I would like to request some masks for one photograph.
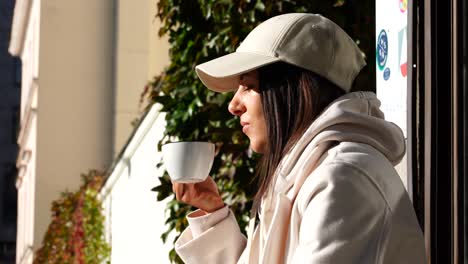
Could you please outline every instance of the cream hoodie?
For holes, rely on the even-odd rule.
[[[338,264],[343,263],[425,263],[424,239],[410,200],[394,166],[400,162],[405,152],[404,138],[401,129],[386,120],[379,108],[380,102],[372,92],[354,92],[345,95],[332,102],[313,123],[282,161],[276,172],[275,184],[263,198],[259,215],[260,221],[255,230],[252,224],[247,240],[241,233],[234,216],[227,206],[210,214],[197,217],[197,211],[188,216],[189,226],[176,242],[175,248],[180,257],[187,263],[322,263]]]

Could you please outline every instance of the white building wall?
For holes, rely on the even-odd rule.
[[[34,207],[35,187],[35,171],[36,161],[35,152],[29,152],[30,149],[35,149],[35,144],[36,140],[35,133],[30,134],[25,145],[28,151],[23,153],[30,156],[26,158],[27,162],[24,166],[20,167],[19,174],[20,177],[17,182],[18,196],[18,212],[17,243],[16,256],[17,260],[16,263],[32,263],[34,243]],[[36,131],[36,119],[34,114],[31,123],[31,130]]]
[[[155,18],[157,2],[152,0],[139,1],[123,0],[116,0],[116,7],[117,24],[116,28],[115,71],[115,132],[114,149],[119,150],[125,148],[117,159],[108,179],[101,192],[106,220],[106,236],[112,248],[111,263],[169,263],[168,254],[172,246],[172,237],[168,239],[168,244],[164,245],[159,237],[166,230],[165,223],[165,212],[166,202],[157,202],[155,193],[149,190],[158,184],[158,176],[162,175],[162,170],[157,170],[156,165],[160,158],[157,148],[157,143],[160,139],[165,129],[164,115],[160,115],[154,107],[136,129],[130,123],[141,116],[139,101],[144,87],[155,75],[160,74],[169,63],[169,46],[167,38],[158,37],[158,31],[161,25],[159,19]],[[135,130],[130,140],[129,135]]]
[[[17,179],[18,203],[17,263],[31,263],[34,251],[40,246],[45,232],[50,222],[50,203],[59,197],[62,191],[76,189],[80,183],[80,174],[90,169],[107,169],[134,129],[130,122],[140,116],[139,97],[147,81],[162,71],[169,61],[167,39],[158,37],[159,20],[155,18],[157,1],[108,0],[98,1],[17,0],[9,50],[11,54],[20,57],[23,65],[20,134],[18,140],[20,151],[17,167],[21,169]],[[138,160],[132,159],[132,163],[144,167],[142,176],[135,177],[138,181],[130,181],[106,200],[104,205],[109,209],[108,227],[113,226],[115,233],[107,232],[109,242],[112,237],[123,238],[130,236],[136,239],[140,234],[126,233],[129,227],[126,223],[128,216],[117,217],[122,208],[128,211],[137,210],[123,196],[132,195],[132,201],[145,202],[147,216],[138,210],[141,227],[138,232],[149,234],[143,226],[151,226],[156,218],[163,224],[163,209],[157,211],[155,203],[155,194],[149,191],[156,183],[146,177],[155,164],[147,164],[143,156],[154,155],[154,151],[141,156],[137,150]],[[158,245],[162,229],[151,233],[154,241],[144,245],[138,241],[132,242],[154,255],[154,247]],[[125,263],[124,259],[129,257],[133,262],[136,256],[128,255],[122,249],[121,254],[113,257],[115,263]],[[112,239],[117,249],[127,246],[123,240]],[[142,254],[139,260],[149,259],[149,255]],[[153,141],[148,147],[157,148]],[[141,191],[145,185],[148,192]],[[113,208],[117,212],[112,216]]]
[[[169,45],[166,37],[162,38],[158,36],[158,31],[161,25],[159,19],[155,18],[157,1],[151,0],[136,1],[128,0],[116,0],[116,14],[117,18],[116,33],[116,43],[115,56],[116,60],[115,71],[115,136],[114,147],[117,151],[113,154],[118,154],[119,150],[123,147],[134,128],[131,123],[142,115],[139,106],[140,97],[147,82],[162,71],[169,61]]]
[[[166,230],[165,221],[165,210],[167,201],[157,202],[156,193],[149,190],[159,184],[158,176],[162,175],[163,168],[156,169],[156,165],[162,156],[157,150],[157,142],[162,138],[165,125],[164,114],[159,114],[157,107],[153,107],[142,122],[129,142],[114,167],[106,183],[101,192],[106,218],[106,234],[112,248],[111,263],[169,263],[168,254],[173,245],[173,237],[168,238],[167,244],[163,244],[160,236]]]
[[[51,219],[50,205],[52,201],[60,197],[60,193],[66,190],[76,190],[81,183],[80,174],[92,169],[106,169],[112,161],[113,148],[113,69],[114,21],[113,0],[92,0],[70,1],[41,0],[38,93],[37,138],[37,158],[34,206],[35,210],[34,235],[34,244],[35,250],[40,245]]]
[[[36,159],[37,151],[36,147],[37,135],[37,100],[38,86],[37,82],[38,74],[38,61],[40,10],[41,1],[24,1],[18,1],[15,10],[15,23],[12,31],[18,32],[23,31],[23,38],[17,38],[21,43],[17,42],[21,48],[14,54],[21,58],[22,62],[22,78],[21,97],[20,120],[20,130],[18,138],[19,154],[17,160],[18,174],[16,185],[18,192],[18,201],[16,263],[32,263],[34,244],[34,231],[35,213],[34,209],[36,170]]]
[[[51,219],[51,201],[58,199],[63,191],[76,189],[80,183],[80,174],[90,169],[107,169],[112,160],[113,142],[113,114],[114,96],[113,92],[114,18],[114,0],[92,1],[16,0],[9,51],[12,55],[20,57],[22,61],[22,79],[20,128],[18,142],[20,149],[17,162],[19,170],[16,184],[19,198],[18,208],[17,263],[32,263],[33,252],[39,248]]]

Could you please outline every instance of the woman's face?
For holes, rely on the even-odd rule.
[[[234,96],[229,105],[228,109],[231,114],[239,116],[243,128],[242,131],[249,137],[252,150],[258,153],[264,153],[267,142],[267,130],[261,101],[258,76],[258,72],[255,70],[241,75],[238,88],[234,95]]]

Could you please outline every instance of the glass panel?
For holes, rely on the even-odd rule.
[[[407,139],[407,56],[408,0],[391,1],[383,0],[376,0],[376,93],[381,102],[381,109],[385,115],[385,119],[394,123],[400,127]],[[407,164],[407,152],[401,162],[395,167],[405,187],[408,191]]]

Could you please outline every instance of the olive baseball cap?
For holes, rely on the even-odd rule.
[[[311,71],[329,80],[348,93],[356,76],[366,64],[362,52],[346,32],[330,20],[318,14],[298,13],[290,13],[273,17],[265,21],[252,30],[242,42],[235,52],[212,60],[196,66],[195,70],[202,82],[211,90],[218,92],[232,91],[237,89],[240,75],[250,71],[275,62],[282,61]]]

